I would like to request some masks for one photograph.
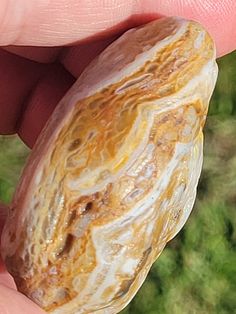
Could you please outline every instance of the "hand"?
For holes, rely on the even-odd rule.
[[[6,134],[17,133],[31,148],[39,133],[58,102],[89,62],[115,38],[121,32],[134,26],[163,15],[177,15],[197,20],[205,26],[216,41],[218,57],[236,48],[236,22],[235,18],[236,6],[235,0],[190,0],[186,1],[176,0],[125,0],[95,1],[59,0],[50,1],[42,0],[33,0],[15,1],[1,0],[0,9],[0,28],[1,32],[0,41],[0,69],[1,73],[0,82],[0,134]],[[14,282],[0,264],[0,313],[21,314],[31,313],[35,314],[44,312],[25,297],[16,291]],[[6,212],[6,208],[0,205],[0,233]]]

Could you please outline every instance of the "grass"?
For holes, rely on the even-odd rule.
[[[198,190],[198,196],[192,213],[187,223],[180,233],[168,244],[158,261],[154,264],[148,277],[137,295],[127,308],[121,313],[126,314],[170,314],[195,314],[219,314],[234,313],[236,308],[236,300],[235,296],[236,286],[236,233],[235,229],[236,223],[235,209],[236,205],[236,143],[235,139],[236,129],[236,53],[233,53],[219,60],[219,67],[220,71],[217,86],[212,99],[208,118],[205,130],[205,154],[203,170]],[[13,192],[28,151],[22,143],[15,137],[1,137],[0,142],[0,198],[6,202],[10,201]]]

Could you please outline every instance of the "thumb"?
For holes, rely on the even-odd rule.
[[[41,314],[46,313],[42,310],[35,304],[25,296],[14,289],[15,285],[11,276],[7,273],[5,268],[2,262],[0,256],[0,314]],[[0,237],[1,239],[1,234],[7,214],[8,208],[4,205],[0,203]]]
[[[3,314],[44,314],[46,313],[42,310],[35,304],[26,297],[20,293],[2,284],[0,284],[0,313]]]
[[[236,48],[236,21],[235,17],[236,7],[236,0],[167,0],[88,0],[10,0],[0,0],[0,45],[57,46],[69,44],[108,30],[123,30],[133,26],[134,22],[130,18],[135,18],[140,23],[144,22],[144,16],[149,17],[168,16],[179,16],[199,21],[208,30],[215,40],[219,56],[220,55],[227,53]]]

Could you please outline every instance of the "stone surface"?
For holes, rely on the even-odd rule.
[[[59,314],[94,313],[118,313],[133,297],[145,279],[151,266],[163,249],[165,245],[183,226],[191,211],[196,195],[196,188],[202,165],[202,130],[206,118],[209,100],[214,87],[217,75],[214,43],[205,30],[197,23],[176,18],[164,18],[127,32],[112,44],[91,63],[60,103],[41,135],[27,163],[13,201],[12,209],[2,236],[3,256],[9,271],[15,279],[18,289],[50,313]]]

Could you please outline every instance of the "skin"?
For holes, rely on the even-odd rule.
[[[90,61],[122,32],[132,27],[146,22],[152,19],[167,15],[177,15],[196,20],[203,24],[213,37],[216,43],[218,57],[230,52],[236,48],[236,0],[129,0],[92,0],[69,0],[11,0],[1,0],[0,9],[0,46],[0,69],[2,74],[0,78],[0,134],[12,134],[17,133],[28,146],[32,147],[37,137],[56,105]],[[17,292],[12,278],[7,273],[2,262],[0,261],[0,314],[43,313],[40,309],[24,296]],[[0,234],[7,212],[6,206],[0,204]]]

